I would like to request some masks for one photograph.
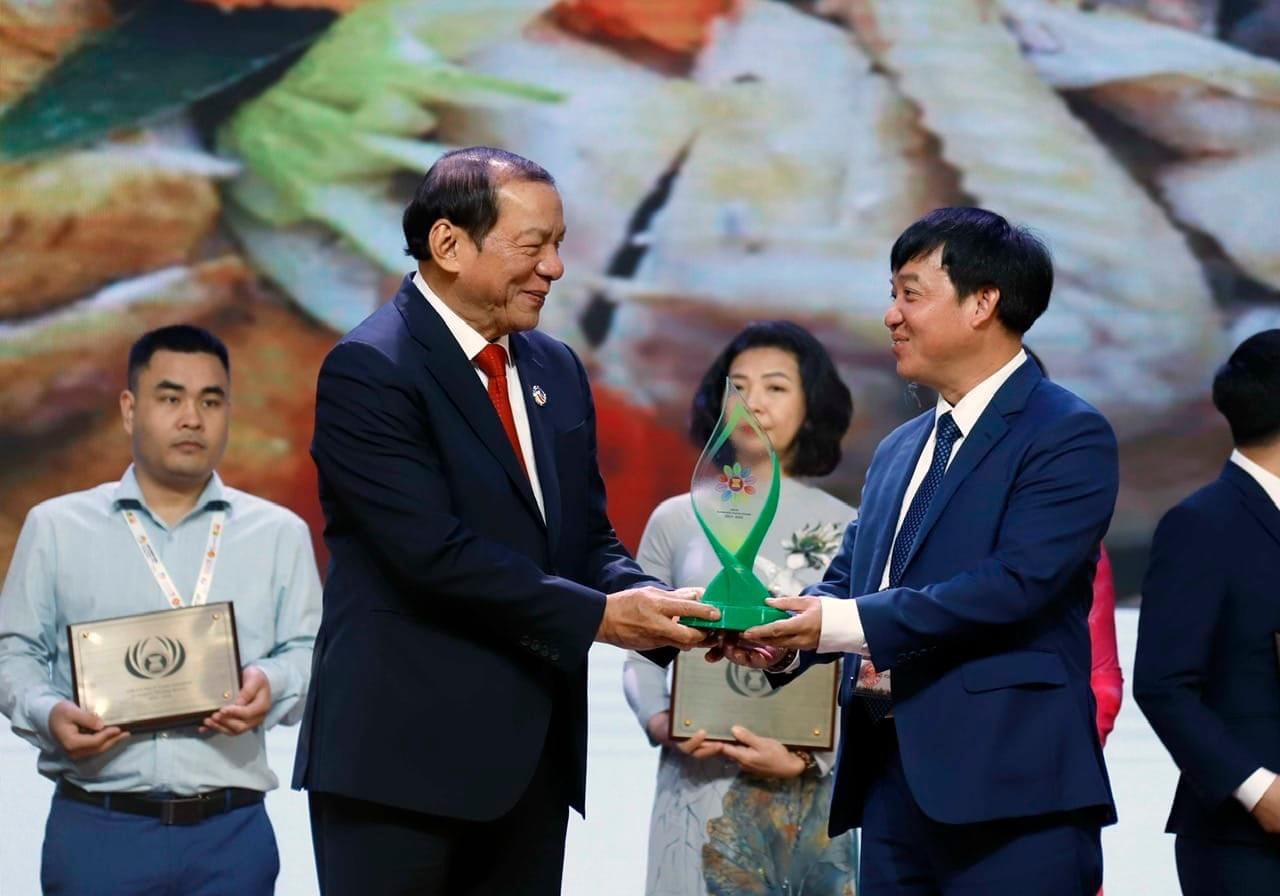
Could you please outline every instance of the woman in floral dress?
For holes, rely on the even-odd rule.
[[[851,833],[829,841],[826,832],[834,754],[806,754],[742,728],[734,730],[738,743],[709,742],[701,732],[682,742],[670,739],[668,672],[633,652],[624,665],[625,696],[651,742],[662,749],[650,830],[646,893],[652,896],[750,896],[765,894],[800,896],[854,896],[858,849]],[[852,400],[825,349],[807,330],[786,321],[751,324],[731,342],[707,371],[693,401],[691,436],[699,447],[706,442],[719,416],[725,378],[733,380],[775,447],[783,472],[778,510],[755,564],[756,576],[776,595],[790,595],[821,578],[856,510],[800,478],[831,473],[840,458],[840,442],[852,419]],[[647,572],[675,586],[705,586],[720,567],[694,515],[688,493],[662,502],[648,521],[636,558]],[[683,655],[680,662],[701,662],[700,650]]]

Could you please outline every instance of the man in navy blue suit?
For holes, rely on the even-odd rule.
[[[937,406],[895,430],[879,445],[867,473],[860,510],[824,580],[806,596],[772,600],[792,617],[745,632],[741,643],[722,648],[735,661],[790,672],[844,654],[842,733],[830,821],[831,834],[862,826],[860,896],[892,894],[1095,894],[1102,882],[1100,827],[1116,817],[1095,727],[1088,620],[1097,550],[1113,512],[1118,480],[1117,447],[1110,426],[1095,409],[1043,376],[1022,348],[1021,337],[1047,308],[1053,277],[1050,255],[1035,237],[988,210],[938,209],[906,230],[891,249],[892,300],[885,317],[899,376],[937,391]]]
[[[1272,896],[1280,892],[1280,682],[1275,632],[1280,631],[1280,329],[1257,334],[1242,343],[1215,375],[1213,402],[1229,423],[1235,447],[1219,478],[1168,511],[1156,530],[1143,594],[1134,680],[1134,695],[1181,772],[1166,830],[1174,834],[1177,865],[1183,892],[1189,896]]]
[[[597,462],[596,419],[584,368],[569,347],[534,330],[553,282],[565,271],[557,250],[565,233],[560,197],[545,169],[508,152],[480,147],[447,153],[430,168],[403,217],[408,251],[420,262],[393,300],[343,337],[320,369],[313,446],[331,556],[310,692],[296,759],[294,786],[309,788],[319,883],[324,894],[559,894],[568,806],[584,809],[587,650],[595,640],[638,649],[694,646],[704,636],[674,621],[679,616],[719,617],[692,592],[670,593],[641,571],[613,534]]]

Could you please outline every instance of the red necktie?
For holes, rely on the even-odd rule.
[[[474,358],[474,362],[487,377],[487,386],[489,397],[496,411],[522,469],[528,476],[509,398],[507,375],[507,354],[502,346],[492,342]]]

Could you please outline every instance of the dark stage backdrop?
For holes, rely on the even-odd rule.
[[[1122,493],[1109,540],[1126,590],[1136,589],[1144,549],[1158,515],[1221,466],[1229,440],[1205,396],[1213,369],[1242,337],[1280,322],[1280,10],[1275,3],[1222,0],[1137,0],[1083,3],[1036,0],[325,0],[0,0],[0,571],[31,504],[117,477],[129,458],[116,407],[128,344],[145,328],[177,321],[199,321],[224,337],[233,353],[234,438],[222,471],[228,482],[295,508],[320,532],[314,472],[308,453],[316,369],[331,343],[392,293],[407,269],[398,218],[415,182],[444,148],[485,142],[532,157],[557,176],[567,209],[566,268],[544,312],[543,327],[581,353],[593,374],[612,517],[631,545],[660,498],[685,489],[695,453],[683,437],[690,391],[712,356],[747,320],[787,316],[811,327],[831,350],[856,397],[856,419],[830,490],[855,503],[873,445],[932,397],[909,395],[894,374],[882,317],[888,301],[888,248],[903,226],[940,204],[982,204],[1036,229],[1054,250],[1059,278],[1050,310],[1028,336],[1054,375],[1106,413],[1122,440]]]

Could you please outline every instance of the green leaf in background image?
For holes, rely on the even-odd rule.
[[[260,223],[282,228],[320,222],[346,238],[350,245],[392,274],[404,267],[402,230],[398,225],[404,200],[388,196],[387,187],[400,170],[423,174],[450,147],[429,138],[437,128],[437,106],[499,109],[564,101],[564,93],[537,85],[468,71],[463,58],[477,47],[515,34],[553,5],[555,0],[365,0],[332,27],[270,87],[238,106],[218,131],[217,150],[244,165],[243,173],[229,185],[226,196]],[[294,249],[272,241],[282,257]],[[293,294],[302,304],[311,304],[308,296]],[[285,285],[299,281],[293,277],[280,279]]]
[[[35,156],[96,140],[119,128],[137,125],[190,105],[262,69],[280,57],[313,41],[335,18],[330,11],[266,8],[223,12],[213,6],[184,0],[152,0],[135,5],[113,26],[71,53],[32,90],[0,116],[0,160]]]

